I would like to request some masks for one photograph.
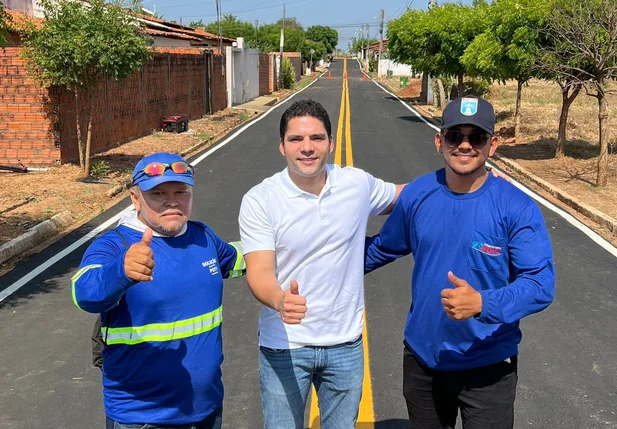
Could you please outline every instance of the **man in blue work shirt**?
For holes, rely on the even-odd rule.
[[[494,134],[495,114],[491,104],[482,98],[468,97],[452,101],[444,110],[441,131],[435,136],[435,143],[445,162],[445,168],[419,178],[404,188],[394,209],[377,236],[368,238],[365,271],[369,272],[410,253],[415,257],[412,278],[412,301],[405,326],[403,387],[411,425],[415,429],[455,428],[459,407],[464,427],[468,429],[513,429],[517,373],[518,344],[521,340],[520,319],[544,309],[553,301],[555,282],[552,252],[548,234],[539,208],[531,198],[507,181],[497,180],[485,170],[485,162],[497,149],[498,139]]]
[[[76,307],[92,313],[101,313],[103,339],[105,343],[102,372],[107,429],[159,428],[221,429],[223,390],[220,367],[223,360],[221,331],[223,278],[242,276],[244,265],[240,245],[225,243],[205,224],[189,221],[192,209],[194,177],[192,168],[179,154],[157,153],[141,159],[135,167],[130,195],[135,209],[122,217],[117,228],[96,239],[86,251],[78,271],[72,279],[72,294]]]

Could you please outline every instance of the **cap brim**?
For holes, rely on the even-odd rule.
[[[172,182],[178,182],[187,184],[194,187],[194,180],[192,176],[170,175],[162,175],[158,176],[150,177],[148,179],[141,181],[135,184],[143,191],[148,191],[159,185],[163,183]]]
[[[441,125],[441,129],[449,129],[457,126],[464,125],[474,125],[492,135],[494,134],[494,129],[491,129],[482,124],[477,121],[476,122],[472,116],[467,119],[458,121],[453,121],[448,123],[444,123]]]

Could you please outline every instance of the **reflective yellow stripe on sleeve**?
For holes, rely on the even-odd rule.
[[[80,277],[88,271],[92,269],[100,268],[103,265],[97,264],[93,264],[81,268],[71,279],[71,290],[73,301],[75,306],[81,310],[84,311],[78,304],[75,293],[75,286]]]
[[[191,337],[212,330],[222,324],[222,306],[211,312],[192,318],[169,323],[159,323],[133,327],[109,328],[102,326],[101,330],[103,337],[108,345],[115,344],[134,345],[146,342],[162,342],[169,341]]]
[[[243,276],[246,270],[246,266],[243,255],[241,242],[237,241],[238,242],[232,242],[228,243],[237,251],[236,261],[232,269],[229,274],[229,278],[235,278]]]

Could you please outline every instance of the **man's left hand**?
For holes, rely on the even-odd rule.
[[[451,319],[458,320],[466,320],[482,312],[482,298],[479,292],[474,289],[464,280],[457,277],[450,271],[448,274],[448,279],[453,285],[455,289],[444,289],[441,293],[441,301],[447,314]]]
[[[490,172],[492,173],[494,177],[503,179],[510,183],[512,183],[512,182],[511,178],[504,173],[495,169],[496,168],[491,168]]]

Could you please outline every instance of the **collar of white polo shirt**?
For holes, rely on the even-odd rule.
[[[305,195],[318,198],[318,196],[302,190],[293,182],[289,174],[289,170],[287,167],[280,176],[280,181],[283,190],[288,198],[293,198]],[[319,196],[325,195],[326,191],[336,186],[337,178],[339,170],[334,168],[333,164],[326,165],[327,175],[326,183]]]

